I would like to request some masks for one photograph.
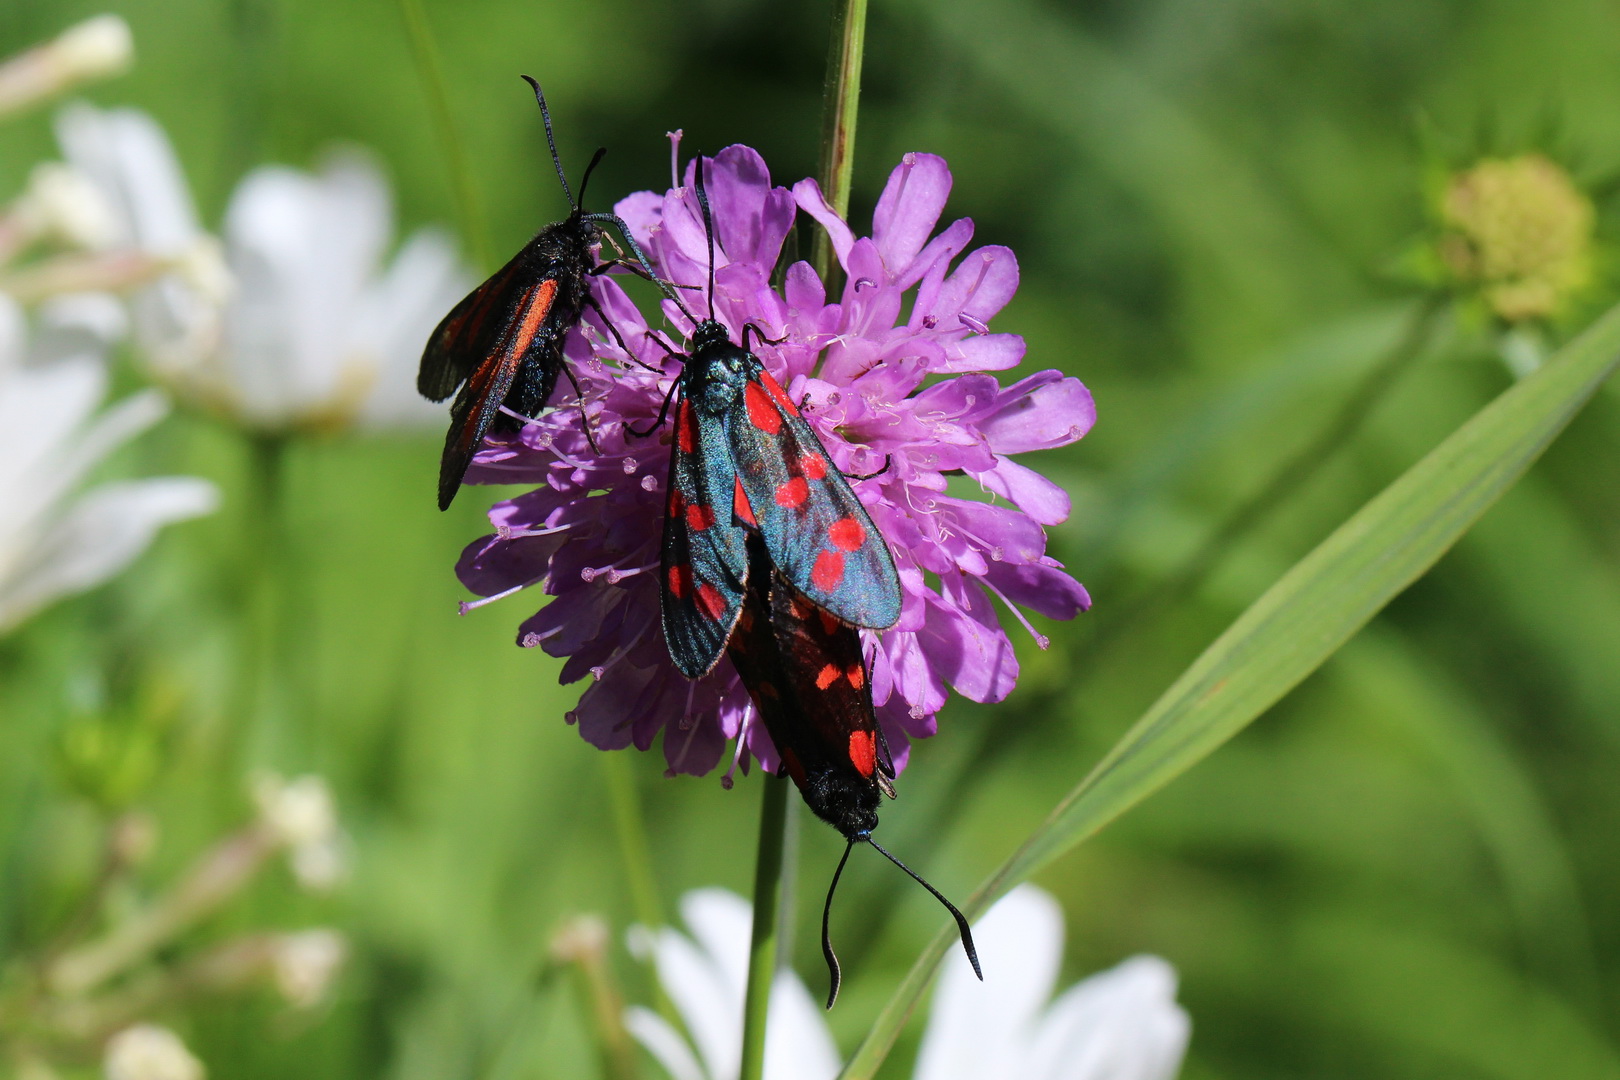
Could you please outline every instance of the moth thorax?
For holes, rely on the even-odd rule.
[[[802,793],[807,804],[816,815],[849,839],[863,839],[877,827],[880,797],[876,787],[867,779],[854,774],[851,769],[823,768],[808,772]]]

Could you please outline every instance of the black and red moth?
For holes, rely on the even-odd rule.
[[[866,511],[798,409],[758,357],[746,347],[750,327],[744,327],[743,346],[734,345],[725,326],[712,317],[696,324],[680,376],[672,390],[675,414],[661,559],[661,613],[665,640],[676,667],[690,679],[710,672],[725,648],[742,607],[749,571],[745,540],[751,531],[761,535],[771,566],[813,602],[843,622],[875,629],[891,627],[901,614],[901,591],[892,556]],[[699,159],[696,189],[710,243],[710,307],[713,303],[713,227]]]
[[[948,909],[956,921],[964,948],[976,974],[982,975],[967,920],[939,891],[872,839],[881,795],[894,796],[895,769],[873,708],[869,675],[858,630],[810,601],[775,568],[759,533],[750,533],[746,541],[750,569],[745,598],[727,651],[778,751],[783,772],[793,780],[811,811],[846,837],[846,848],[829,887],[823,913],[822,946],[831,979],[827,1005],[831,1009],[840,987],[840,968],[830,940],[829,925],[832,896],[854,843],[868,843],[922,885]]]
[[[581,206],[588,179],[605,151],[597,150],[581,181],[581,203],[575,203],[556,150],[549,113],[539,84],[528,76],[522,76],[532,86],[543,117],[548,146],[571,211],[567,218],[544,227],[510,261],[462,300],[441,321],[428,340],[420,364],[417,385],[422,396],[440,402],[460,387],[451,408],[451,422],[441,459],[437,501],[441,510],[448,508],[473,457],[489,432],[515,431],[548,404],[561,373],[566,375],[578,394],[578,386],[563,360],[564,340],[590,302],[589,276],[598,269],[592,250],[603,238],[603,226],[612,225],[619,231],[649,278],[653,272],[623,221],[611,213],[586,213]]]

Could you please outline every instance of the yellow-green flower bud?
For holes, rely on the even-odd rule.
[[[1487,159],[1452,178],[1443,194],[1440,210],[1446,233],[1440,242],[1439,254],[1457,281],[1478,290],[1491,311],[1510,323],[1552,316],[1591,278],[1591,253],[1594,212],[1591,202],[1578,190],[1565,170],[1541,155],[1531,154],[1509,159]]]

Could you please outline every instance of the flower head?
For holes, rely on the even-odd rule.
[[[334,801],[329,787],[321,777],[307,773],[288,781],[276,774],[265,773],[254,777],[252,788],[261,826],[273,841],[288,850],[290,866],[299,884],[312,891],[322,891],[336,885],[343,873],[342,837],[339,829]]]
[[[104,13],[70,27],[53,40],[0,63],[0,117],[15,112],[86,82],[119,74],[128,69],[133,59],[133,42],[128,24],[119,16]]]
[[[929,736],[950,688],[977,702],[999,701],[1012,690],[1019,668],[996,605],[1027,625],[1019,606],[1068,619],[1089,605],[1085,590],[1045,553],[1044,526],[1065,520],[1070,504],[1064,491],[1011,457],[1077,440],[1095,420],[1091,396],[1078,380],[1049,369],[1006,386],[987,372],[1016,366],[1025,354],[1022,338],[988,328],[1017,286],[1017,261],[1006,247],[982,247],[963,255],[973,229],[964,218],[933,235],[951,184],[943,159],[914,153],[895,170],[878,205],[872,237],[858,237],[826,205],[812,181],[774,188],[759,154],[738,145],[718,154],[705,170],[716,232],[714,313],[737,340],[748,322],[782,343],[759,347],[760,358],[797,403],[839,469],[860,479],[854,487],[895,556],[905,599],[899,624],[869,642],[874,700],[898,765],[904,766],[910,736]],[[470,482],[533,483],[535,490],[493,507],[496,534],[468,547],[458,570],[470,590],[494,598],[537,584],[555,598],[520,627],[519,642],[568,658],[562,680],[593,678],[570,717],[599,748],[649,747],[661,728],[670,770],[702,774],[719,762],[727,738],[771,768],[777,757],[728,661],[690,683],[670,665],[659,627],[659,539],[669,457],[668,433],[639,439],[629,429],[655,420],[680,367],[614,281],[597,279],[596,295],[639,368],[594,319],[568,343],[601,454],[590,451],[573,406],[542,416],[510,444],[485,447],[467,476]],[[708,248],[689,164],[684,182],[665,193],[638,192],[616,207],[664,275],[685,286],[708,281]],[[806,262],[789,266],[780,292],[770,282],[783,243],[800,208],[828,230],[848,281],[839,300],[829,304],[822,281]],[[683,333],[693,329],[685,312],[666,300],[665,313]],[[707,295],[684,289],[684,306],[706,316]]]
[[[90,588],[114,576],[145,550],[162,526],[211,512],[218,500],[214,485],[198,478],[176,477],[109,482],[80,495],[73,494],[88,472],[114,449],[162,418],[167,406],[156,391],[136,394],[97,416],[97,409],[106,391],[107,376],[94,341],[74,344],[71,336],[57,335],[64,358],[28,367],[22,362],[29,351],[22,314],[0,293],[0,632],[6,631],[57,598]]]
[[[1159,957],[1138,956],[1075,984],[1049,1003],[1063,952],[1063,914],[1054,900],[1040,889],[1024,884],[997,903],[973,928],[991,972],[981,984],[964,964],[949,966],[942,975],[912,1076],[917,1080],[1170,1080],[1178,1073],[1190,1034],[1190,1018],[1175,1001],[1176,971]],[[750,914],[748,903],[724,890],[708,889],[686,894],[681,903],[693,940],[670,929],[632,931],[631,949],[655,963],[658,977],[693,1037],[697,1052],[659,1016],[636,1006],[627,1011],[626,1026],[674,1080],[731,1080],[738,1074]],[[823,1019],[798,976],[784,969],[773,986],[766,1038],[765,1080],[827,1080],[838,1072],[838,1054]]]
[[[1591,252],[1594,211],[1590,200],[1576,188],[1566,170],[1537,153],[1510,159],[1487,159],[1453,177],[1443,192],[1440,213],[1447,232],[1441,241],[1440,256],[1457,281],[1478,290],[1494,315],[1510,323],[1556,315],[1591,276]]]
[[[290,1004],[300,1008],[312,1008],[324,1001],[334,979],[348,955],[348,943],[343,935],[331,929],[312,929],[278,936],[272,943],[271,970],[276,987]]]

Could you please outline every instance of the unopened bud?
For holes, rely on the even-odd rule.
[[[316,929],[280,936],[274,945],[271,959],[273,976],[278,989],[290,1004],[300,1008],[311,1008],[321,1003],[348,954],[347,940],[335,930]]]
[[[119,16],[108,14],[95,17],[71,27],[52,41],[0,63],[0,116],[15,112],[56,95],[81,83],[121,73],[129,67],[133,59],[132,37],[127,23]]]
[[[202,1080],[205,1072],[201,1062],[193,1056],[175,1033],[161,1026],[142,1023],[125,1029],[114,1035],[107,1043],[103,1063],[106,1080]]]
[[[1537,153],[1510,159],[1488,159],[1453,177],[1442,198],[1441,215],[1448,232],[1440,242],[1440,256],[1458,282],[1476,289],[1495,315],[1511,323],[1556,315],[1570,296],[1589,282],[1594,209],[1563,168]]]

